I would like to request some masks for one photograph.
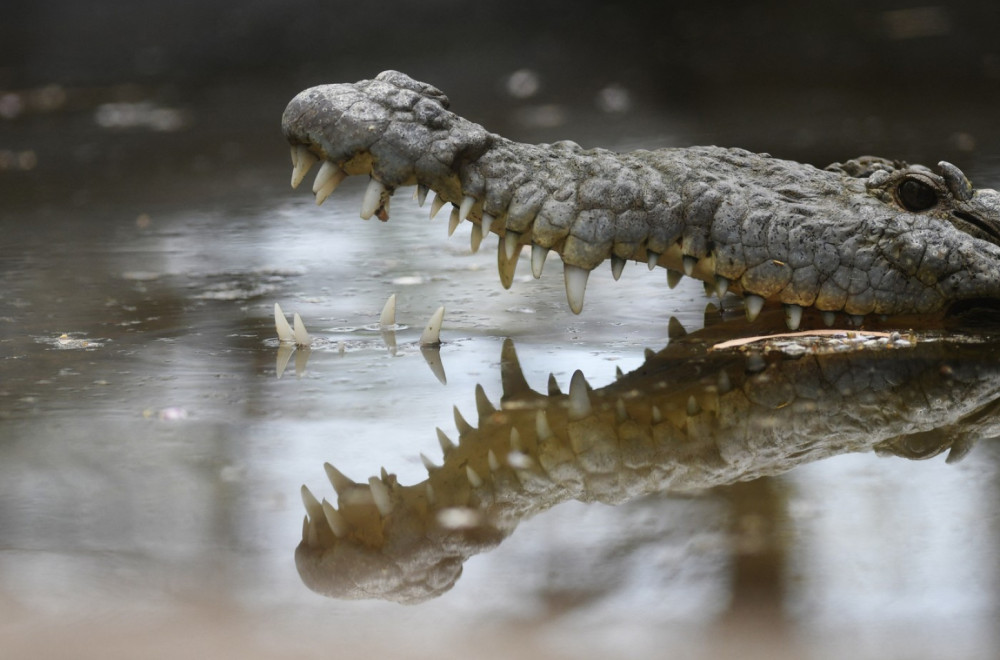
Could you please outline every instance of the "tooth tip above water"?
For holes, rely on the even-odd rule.
[[[569,406],[569,418],[574,421],[582,419],[591,414],[591,405],[589,397],[589,386],[581,371],[577,369],[574,373],[571,378],[568,400]]]
[[[379,322],[380,328],[384,329],[395,325],[396,303],[396,294],[391,294],[387,300],[382,310]]]
[[[293,317],[293,334],[296,345],[303,348],[308,348],[311,344],[311,339],[299,314],[295,313]]]
[[[745,308],[747,319],[752,322],[758,317],[763,308],[765,302],[763,297],[753,294],[746,294],[744,300]]]
[[[564,275],[567,299],[570,307],[574,314],[580,314],[583,308],[584,298],[590,271],[586,269],[568,264],[564,264]]]
[[[420,345],[426,347],[433,346],[437,346],[441,344],[440,335],[445,311],[445,307],[441,306],[433,314],[423,332],[420,339]]]
[[[284,314],[278,303],[274,303],[274,317],[277,334],[280,342],[285,343],[295,343],[295,336],[292,329],[284,315]]]

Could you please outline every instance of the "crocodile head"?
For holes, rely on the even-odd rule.
[[[320,204],[348,174],[371,177],[361,207],[361,217],[388,220],[392,193],[401,186],[416,185],[420,204],[430,190],[436,191],[432,216],[446,203],[452,204],[452,227],[463,221],[473,222],[472,241],[474,251],[489,232],[499,235],[498,264],[502,283],[509,288],[521,249],[531,244],[531,268],[537,278],[550,250],[561,256],[570,308],[580,313],[590,272],[606,259],[616,280],[628,259],[667,269],[667,282],[674,285],[682,274],[699,278],[720,295],[743,294],[748,317],[755,319],[766,302],[783,303],[789,328],[796,329],[806,319],[860,324],[868,314],[892,317],[903,323],[918,323],[977,303],[1000,301],[1000,193],[973,187],[958,167],[943,161],[934,169],[865,156],[824,169],[742,150],[707,147],[616,153],[602,149],[586,150],[571,142],[535,145],[512,142],[449,111],[449,100],[440,90],[390,70],[372,80],[315,87],[298,94],[286,108],[281,126],[292,148],[292,185],[296,187],[314,164],[322,162],[312,188]]]

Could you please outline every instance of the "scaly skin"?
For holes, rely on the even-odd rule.
[[[705,348],[734,333],[747,332],[747,322],[735,321],[703,330],[676,341],[635,370],[603,388],[592,390],[580,372],[574,374],[567,395],[551,385],[546,396],[529,388],[510,342],[505,344],[501,361],[503,397],[497,409],[477,386],[475,427],[456,413],[457,446],[439,431],[445,462],[437,467],[425,459],[429,472],[426,481],[404,486],[386,471],[359,485],[328,464],[327,473],[337,494],[336,505],[319,501],[303,486],[307,516],[295,558],[301,577],[311,589],[336,598],[374,598],[414,603],[442,594],[454,585],[467,558],[495,547],[524,519],[571,499],[617,504],[651,493],[688,493],[787,471],[798,465],[847,452],[879,451],[919,459],[950,449],[949,462],[963,456],[979,437],[996,437],[1000,388],[1000,353],[978,344],[922,341],[915,345],[891,339],[889,347],[843,352],[832,350],[793,359],[763,349],[750,353]],[[776,308],[755,325],[780,323]]]
[[[399,186],[418,185],[421,202],[428,189],[453,206],[454,219],[474,222],[474,249],[485,228],[501,236],[497,257],[503,284],[509,286],[521,246],[532,244],[532,267],[537,277],[549,249],[561,255],[571,309],[581,311],[588,272],[609,258],[616,279],[626,259],[656,265],[701,278],[722,294],[728,291],[745,295],[749,318],[755,318],[764,300],[784,303],[788,326],[797,329],[804,308],[816,308],[829,325],[841,311],[859,323],[864,315],[941,315],[957,302],[1000,299],[1000,194],[990,189],[975,190],[956,166],[939,162],[938,172],[869,156],[822,169],[743,150],[707,147],[614,153],[603,149],[585,150],[571,142],[531,145],[510,141],[452,113],[444,93],[398,72],[386,71],[373,80],[311,88],[295,97],[284,112],[282,128],[292,147],[295,186],[317,160],[325,161],[313,189],[320,203],[346,175],[370,175],[371,183],[362,206],[362,216],[388,219],[390,195]]]

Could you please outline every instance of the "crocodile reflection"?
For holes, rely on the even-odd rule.
[[[325,467],[337,495],[337,507],[302,488],[307,515],[295,560],[304,583],[316,592],[336,598],[377,598],[413,604],[440,595],[455,585],[466,559],[497,546],[520,521],[569,499],[617,504],[652,493],[688,493],[787,471],[800,464],[848,452],[877,452],[922,459],[948,450],[950,462],[966,454],[977,439],[998,435],[994,420],[1000,389],[1000,354],[989,341],[926,340],[911,344],[891,338],[874,347],[841,352],[826,350],[792,351],[797,357],[756,344],[739,349],[711,350],[714,336],[732,337],[733,325],[727,321],[723,335],[709,328],[675,340],[635,371],[600,389],[591,389],[580,372],[574,374],[567,394],[561,393],[551,378],[547,395],[529,388],[510,340],[503,345],[501,367],[503,393],[499,409],[489,401],[480,385],[476,389],[477,425],[464,421],[456,407],[457,445],[438,430],[445,462],[435,467],[427,458],[428,479],[406,487],[385,471],[357,484],[328,463]]]

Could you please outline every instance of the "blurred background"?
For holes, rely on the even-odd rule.
[[[394,68],[443,89],[458,113],[512,139],[625,149],[710,144],[741,147],[821,165],[865,154],[960,166],[977,186],[1000,187],[1000,3],[983,1],[661,2],[206,0],[6,0],[0,10],[0,657],[326,657],[332,649],[415,657],[651,657],[665,653],[687,657],[893,657],[992,657],[998,645],[998,443],[984,443],[960,466],[852,455],[693,498],[652,497],[615,508],[571,503],[527,522],[498,551],[471,559],[457,588],[425,607],[331,601],[305,590],[291,559],[301,531],[300,484],[328,498],[322,465],[329,460],[361,482],[384,464],[408,484],[423,475],[419,451],[438,457],[434,426],[450,427],[453,404],[471,410],[477,382],[498,402],[500,340],[515,335],[530,384],[543,391],[550,371],[565,386],[577,367],[598,387],[641,364],[645,347],[662,348],[671,314],[692,331],[705,322],[702,286],[687,280],[673,292],[643,266],[629,267],[627,287],[593,276],[582,317],[569,315],[556,266],[528,285],[524,267],[510,292],[499,288],[490,249],[471,256],[464,235],[450,240],[406,199],[396,203],[389,224],[357,222],[362,183],[350,182],[319,210],[305,190],[289,190],[290,161],[279,121],[287,101],[306,86],[368,78]],[[315,349],[302,377],[275,378],[273,305],[302,315],[313,334],[348,344],[346,354]],[[443,357],[449,385],[438,383],[409,342],[437,304],[448,305]],[[369,324],[390,292],[399,291],[400,352],[389,355]],[[761,530],[767,541],[744,553],[740,543]]]

